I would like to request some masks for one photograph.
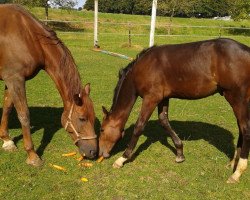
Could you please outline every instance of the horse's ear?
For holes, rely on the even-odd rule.
[[[107,117],[109,113],[105,107],[103,106],[102,105],[103,115],[104,113],[104,118],[106,118]]]
[[[82,106],[83,104],[83,102],[79,95],[80,94],[75,94],[74,97],[74,103],[78,106]]]
[[[84,90],[87,95],[91,94],[90,93],[90,83],[88,83],[84,86]]]

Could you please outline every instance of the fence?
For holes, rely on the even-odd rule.
[[[167,43],[164,42],[164,38],[172,37],[179,38],[180,41],[185,40],[197,40],[205,38],[209,38],[228,37],[235,38],[239,37],[244,38],[248,40],[250,36],[250,28],[242,26],[241,27],[214,25],[210,26],[204,25],[182,25],[171,23],[157,23],[155,31],[155,42],[158,44]],[[102,46],[110,46],[108,45],[126,46],[130,47],[136,45],[144,46],[148,46],[150,27],[150,23],[142,23],[120,22],[121,23],[113,22],[99,22],[98,24],[99,34],[99,44]],[[44,20],[46,23],[61,34],[74,34],[78,36],[82,34],[90,38],[93,37],[93,29],[94,23],[91,21],[66,21],[48,20]]]

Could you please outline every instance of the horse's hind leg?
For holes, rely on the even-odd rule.
[[[176,148],[177,153],[176,162],[178,162],[179,163],[184,161],[185,159],[184,155],[183,154],[183,144],[179,137],[178,136],[172,128],[171,128],[168,117],[168,113],[169,99],[164,99],[158,106],[158,115],[160,123],[165,130],[169,133],[174,144]]]
[[[10,95],[16,109],[20,123],[21,123],[23,136],[24,143],[24,147],[28,154],[28,159],[27,157],[26,163],[34,166],[41,166],[42,162],[38,155],[36,154],[31,137],[30,128],[30,124],[29,111],[28,109],[26,96],[25,89],[25,82],[24,78],[20,77],[17,75],[18,76],[13,76],[5,81],[6,84],[8,88],[9,95]]]
[[[237,152],[233,161],[232,165],[233,165],[237,166],[234,172],[228,180],[227,183],[233,183],[238,182],[240,177],[245,170],[247,169],[247,165],[250,145],[250,122],[248,104],[247,100],[244,99],[241,95],[242,94],[231,94],[225,93],[225,97],[228,101],[232,107],[235,115],[236,116],[239,128],[239,133],[240,133],[237,145]]]
[[[113,165],[114,168],[120,168],[122,167],[124,162],[131,158],[133,151],[142,132],[146,124],[155,108],[159,102],[158,102],[153,98],[148,97],[144,97],[143,100],[141,110],[137,121],[135,125],[134,131],[131,139],[126,150],[125,151],[122,157],[118,158]]]
[[[17,149],[14,143],[10,137],[8,131],[8,122],[10,113],[13,107],[13,103],[10,97],[7,87],[5,87],[4,97],[3,104],[3,109],[1,121],[0,132],[0,137],[3,141],[4,143],[2,147],[4,150],[9,151],[14,151]]]
[[[238,122],[239,131],[239,135],[237,145],[237,149],[235,151],[234,156],[233,158],[227,166],[229,169],[231,166],[231,170],[232,168],[234,172],[235,171],[239,160],[242,146],[243,139],[241,130],[240,129],[239,123]]]

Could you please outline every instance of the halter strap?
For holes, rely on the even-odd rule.
[[[67,131],[68,126],[72,126],[70,127],[72,128],[74,133],[75,133],[77,139],[73,142],[76,143],[80,140],[89,140],[97,138],[97,135],[87,137],[86,135],[86,137],[80,136],[79,132],[76,130],[72,122],[72,116],[74,105],[74,103],[73,103],[70,110],[67,121],[65,125],[65,130]]]

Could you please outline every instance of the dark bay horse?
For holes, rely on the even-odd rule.
[[[91,158],[96,156],[97,148],[97,141],[94,129],[94,123],[95,117],[92,100],[89,98],[90,90],[89,84],[82,88],[80,76],[72,56],[67,48],[57,36],[55,32],[38,21],[30,14],[22,8],[16,5],[0,5],[0,78],[5,82],[5,89],[2,116],[0,130],[0,138],[4,141],[3,149],[8,150],[15,150],[16,147],[9,135],[8,130],[8,117],[14,105],[17,111],[18,117],[22,127],[22,131],[24,142],[24,147],[28,154],[27,163],[35,166],[39,166],[43,163],[34,149],[30,131],[30,121],[25,88],[25,81],[34,77],[40,69],[45,70],[53,80],[63,100],[64,110],[61,119],[62,125],[69,133],[74,142],[79,148],[81,154]]]
[[[169,124],[168,114],[169,98],[191,99],[200,99],[214,94],[218,92],[225,97],[231,106],[237,119],[239,130],[239,136],[236,154],[230,165],[236,169],[228,181],[230,183],[239,181],[241,174],[246,170],[250,144],[250,119],[248,106],[250,95],[250,48],[233,40],[227,39],[210,40],[184,44],[155,46],[141,52],[134,61],[130,63],[127,67],[120,71],[119,80],[115,90],[112,107],[109,113],[103,106],[104,117],[101,128],[101,132],[99,142],[99,156],[109,157],[109,154],[114,145],[124,135],[124,127],[133,106],[138,96],[143,98],[141,110],[131,139],[122,157],[116,160],[113,167],[120,168],[127,159],[131,158],[132,153],[141,134],[154,109],[158,106],[158,114],[160,123],[163,127],[170,135],[176,148],[177,152],[176,162],[180,162],[184,161],[183,148],[182,142]]]

